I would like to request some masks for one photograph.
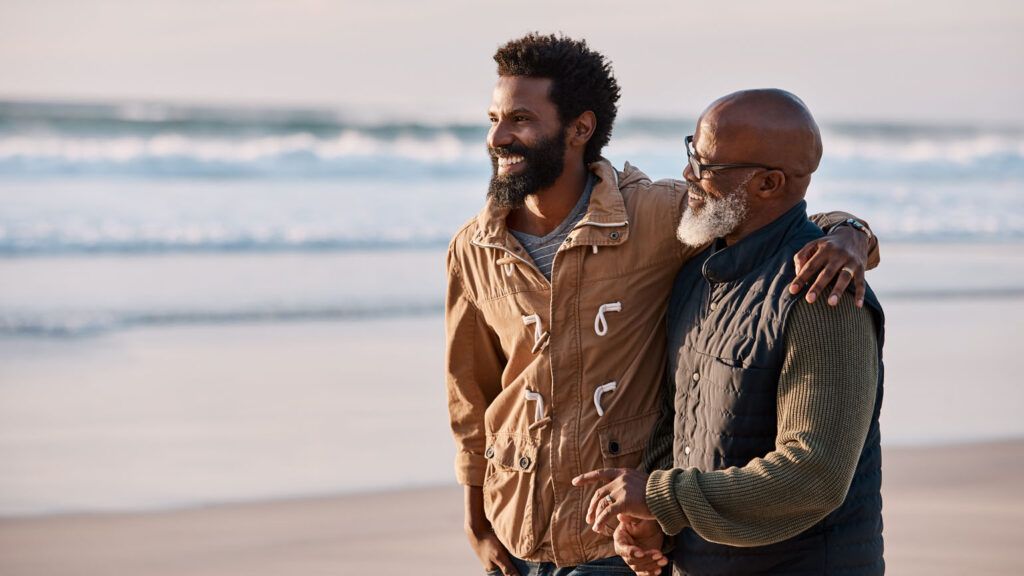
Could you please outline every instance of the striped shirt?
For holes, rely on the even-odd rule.
[[[544,236],[536,236],[509,229],[523,246],[538,268],[547,279],[551,280],[554,258],[558,249],[575,226],[586,214],[594,182],[594,177],[592,173],[588,178],[584,191],[574,208],[564,221],[555,230]]]

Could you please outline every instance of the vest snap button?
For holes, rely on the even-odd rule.
[[[620,450],[620,446],[618,442],[614,441],[610,441],[608,445],[608,450],[610,454],[614,455],[618,454]]]
[[[619,233],[614,231],[609,234],[610,239],[615,240],[617,240],[619,237]]]
[[[521,468],[525,470],[525,469],[530,468],[529,467],[531,463],[531,459],[527,456],[522,456],[519,461],[519,464]]]
[[[709,307],[711,311],[715,311],[717,308],[717,304],[716,302],[712,302]]]
[[[486,458],[490,459],[494,457],[494,450],[493,446],[489,446],[486,450],[484,454]]]
[[[700,378],[700,374],[698,372],[694,372],[692,376],[693,381],[695,382],[699,382]]]

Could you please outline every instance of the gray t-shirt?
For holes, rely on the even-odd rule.
[[[524,247],[538,268],[550,282],[554,258],[558,249],[575,226],[586,214],[594,182],[594,175],[590,173],[583,193],[574,208],[563,222],[553,231],[542,237],[532,235],[509,229]]]

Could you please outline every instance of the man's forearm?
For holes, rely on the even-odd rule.
[[[464,528],[467,533],[475,535],[479,537],[484,532],[488,532],[492,529],[484,511],[482,486],[470,486],[468,485],[464,487],[464,505],[465,511]]]

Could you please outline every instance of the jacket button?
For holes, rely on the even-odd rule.
[[[618,454],[620,450],[620,446],[618,442],[614,441],[610,441],[608,444],[608,449],[609,453],[613,455]]]
[[[709,308],[711,311],[715,311],[717,308],[717,303],[715,302],[711,302]]]
[[[494,450],[493,446],[489,446],[485,451],[484,456],[489,459],[493,458],[494,456]]]
[[[614,231],[609,234],[610,239],[615,240],[617,240],[619,237],[620,236],[618,232],[616,231]]]
[[[684,449],[684,453],[685,455],[689,455],[691,452],[691,448],[688,446],[687,445]]]
[[[519,461],[519,465],[523,470],[528,469],[531,463],[531,459],[527,456],[522,456]]]
[[[694,372],[692,376],[693,381],[695,382],[699,382],[700,378],[700,374],[698,372]]]

